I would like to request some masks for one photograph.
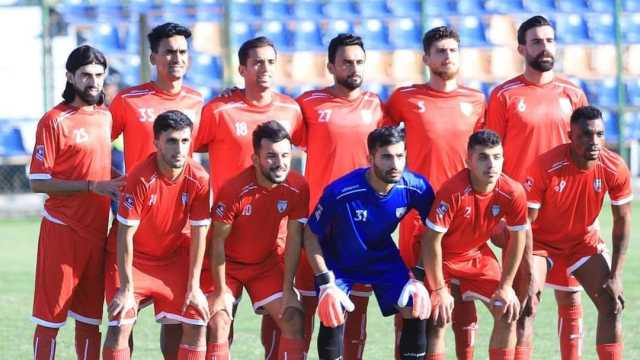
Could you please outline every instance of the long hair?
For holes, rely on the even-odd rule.
[[[73,50],[70,54],[66,62],[66,70],[73,75],[80,67],[91,64],[97,64],[103,66],[106,72],[108,64],[105,55],[99,50],[88,45],[83,45]],[[67,81],[62,96],[65,103],[71,103],[75,100],[76,92],[73,84]],[[105,95],[102,90],[97,105],[102,105],[105,99]]]

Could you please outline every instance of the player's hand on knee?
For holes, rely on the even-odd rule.
[[[212,302],[210,308],[210,315],[213,316],[217,313],[221,311],[226,312],[228,316],[232,321],[233,317],[233,304],[235,299],[228,287],[219,291],[214,292],[212,298]]]
[[[411,277],[404,286],[398,300],[398,306],[403,307],[407,306],[410,298],[412,301],[412,316],[421,320],[424,320],[428,318],[431,312],[431,303],[428,292],[421,281],[419,281]]]
[[[121,318],[126,315],[128,311],[133,310],[135,313],[136,307],[136,303],[134,294],[132,290],[126,288],[120,287],[108,307],[108,315],[110,320],[114,320],[118,316]]]
[[[206,297],[199,287],[194,288],[196,289],[188,289],[185,297],[185,301],[182,308],[182,315],[186,312],[187,308],[191,306],[197,311],[205,322],[209,320],[210,316],[208,302]]]
[[[610,278],[602,286],[611,297],[615,303],[613,314],[620,314],[624,308],[624,304],[623,289],[621,281],[617,278]]]
[[[344,310],[349,311],[353,311],[355,307],[346,293],[335,284],[335,277],[331,271],[316,275],[315,279],[320,291],[318,301],[317,312],[321,321],[324,326],[334,328],[345,323]]]
[[[288,308],[292,308],[297,309],[301,311],[304,311],[302,306],[298,292],[294,289],[283,289],[283,295],[280,310],[277,318],[283,318]]]
[[[436,290],[431,293],[431,301],[433,309],[431,316],[431,318],[434,324],[439,327],[443,327],[444,326],[452,321],[452,314],[455,302],[453,297],[446,286],[444,286]]]
[[[508,286],[501,286],[495,291],[490,300],[490,302],[493,312],[499,316],[510,322],[516,321],[518,319],[520,311],[520,303],[512,287]]]

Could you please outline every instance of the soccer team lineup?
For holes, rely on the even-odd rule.
[[[191,30],[174,22],[156,26],[146,35],[155,76],[150,82],[123,89],[109,100],[103,88],[110,60],[99,49],[86,45],[75,48],[66,58],[66,84],[61,101],[39,120],[28,174],[32,190],[46,195],[39,229],[33,301],[33,359],[55,359],[57,334],[68,318],[73,318],[77,359],[126,360],[135,356],[133,340],[139,313],[152,313],[162,333],[157,344],[164,359],[197,360],[230,360],[238,303],[249,302],[259,320],[265,359],[298,360],[310,357],[328,360],[365,358],[368,302],[379,306],[397,359],[531,359],[536,352],[534,341],[535,319],[545,285],[555,290],[544,302],[557,302],[559,359],[623,359],[622,315],[625,305],[622,276],[631,229],[632,180],[624,159],[606,147],[602,110],[590,105],[580,87],[554,72],[556,48],[554,27],[540,15],[522,21],[517,31],[517,51],[524,61],[523,73],[495,87],[487,100],[482,92],[459,84],[460,38],[455,29],[443,25],[424,32],[422,60],[429,74],[428,82],[397,88],[384,104],[378,94],[362,89],[367,46],[357,34],[340,33],[328,43],[326,65],[334,84],[292,98],[276,92],[273,79],[279,56],[272,40],[261,36],[243,42],[237,53],[243,88],[230,88],[206,103],[200,93],[182,84],[189,65]],[[583,308],[595,308],[595,348],[582,348]],[[124,146],[124,173],[111,166],[112,141],[122,135]],[[479,312],[487,311],[493,321],[485,321],[488,349],[475,346]],[[292,169],[292,160],[299,151],[307,154],[303,174]],[[611,212],[611,234],[600,229],[598,215]],[[109,324],[103,335],[99,327],[103,319]],[[208,154],[208,162],[198,162],[201,154]]]

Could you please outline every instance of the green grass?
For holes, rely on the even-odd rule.
[[[33,326],[30,320],[39,219],[32,218],[17,220],[3,220],[0,224],[0,307],[0,359],[26,359],[30,357]],[[639,242],[640,225],[634,222],[631,241],[625,267],[625,286],[626,308],[624,315],[625,359],[640,359],[640,284],[637,279],[640,274],[640,251]],[[239,360],[261,359],[263,353],[259,336],[259,318],[253,314],[245,295],[236,318],[235,339],[231,355]],[[545,292],[536,324],[534,359],[559,359],[559,347],[556,332],[556,311],[552,291]],[[394,334],[392,318],[382,318],[373,297],[369,309],[368,339],[364,359],[392,359]],[[158,345],[159,327],[153,320],[152,310],[142,311],[135,332],[135,359],[161,359]],[[583,300],[585,310],[584,321],[585,328],[584,359],[595,359],[595,309],[585,294]],[[476,359],[486,359],[488,342],[491,329],[491,319],[485,308],[478,303],[480,320],[477,338]],[[59,334],[57,359],[75,359],[73,347],[73,321],[69,321]],[[606,206],[601,217],[603,232],[606,238],[610,238],[611,224],[610,210]],[[453,337],[449,336],[447,343],[449,358],[454,358]],[[640,212],[640,202],[634,202],[634,220]],[[314,338],[309,359],[317,359]]]

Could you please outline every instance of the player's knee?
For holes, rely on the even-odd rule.
[[[181,343],[188,345],[195,346],[200,346],[204,345],[206,336],[206,327],[201,325],[182,324],[182,338]]]
[[[621,312],[615,313],[616,307],[617,306],[616,302],[611,295],[606,292],[607,291],[602,290],[596,298],[596,306],[599,316],[604,317],[612,321],[617,321],[621,315]]]
[[[218,311],[213,315],[209,321],[207,326],[207,330],[209,333],[209,342],[218,343],[224,342],[228,340],[230,334],[232,322],[228,314],[224,311]]]
[[[555,295],[556,301],[558,305],[581,305],[581,295],[579,291],[567,291],[555,290]]]
[[[282,327],[281,331],[285,337],[293,339],[302,339],[304,336],[304,318],[303,313],[300,309],[292,308],[287,308],[283,316]]]
[[[427,337],[426,330],[427,322],[426,320],[412,319],[403,319],[403,326],[398,347],[400,358],[401,360],[410,359],[423,359],[425,355],[427,346]]]
[[[109,326],[107,332],[105,342],[105,346],[116,349],[123,348],[129,346],[129,339],[132,329],[132,325],[122,325],[120,326]]]
[[[317,342],[319,359],[322,360],[333,360],[341,358],[343,354],[343,344],[344,324],[335,328],[326,327],[321,323],[319,329]]]

